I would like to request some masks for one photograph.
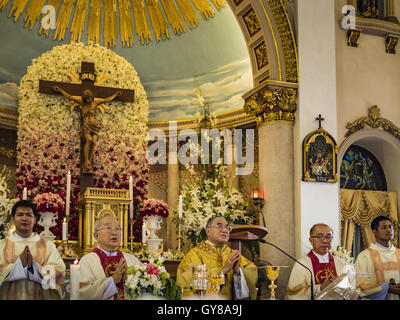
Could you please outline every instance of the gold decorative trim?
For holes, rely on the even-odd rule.
[[[264,67],[268,64],[268,61],[267,48],[264,41],[254,48],[254,52],[256,59],[257,66],[258,70],[262,69]]]
[[[281,45],[283,52],[283,56],[285,63],[286,81],[293,82],[298,82],[298,63],[297,50],[294,36],[290,21],[286,10],[282,0],[267,0],[274,17],[275,23],[279,33]]]
[[[270,89],[265,87],[251,96],[246,100],[244,108],[245,111],[256,118],[257,125],[276,122],[284,122],[294,124],[295,122],[295,113],[297,109],[297,89],[293,88],[288,88]]]
[[[261,26],[257,17],[255,10],[252,8],[251,8],[245,13],[244,13],[242,17],[251,38],[252,37],[257,33],[257,32],[261,30]]]
[[[366,125],[372,128],[381,128],[395,137],[395,138],[400,139],[400,129],[390,121],[386,119],[380,117],[380,109],[375,105],[368,109],[368,116],[360,118],[353,122],[346,125],[346,129],[349,129],[345,135],[347,137],[356,132],[365,128]]]
[[[398,37],[391,36],[387,36],[385,40],[386,44],[386,53],[392,54],[396,54],[396,47],[398,43],[399,39]]]
[[[359,44],[359,40],[361,33],[359,30],[349,30],[347,34],[347,45],[353,47],[358,48]]]
[[[140,0],[104,0],[104,5],[102,0],[91,0],[89,6],[89,0],[49,0],[47,5],[55,8],[54,12],[58,12],[53,40],[63,41],[67,30],[70,27],[71,36],[70,42],[81,41],[82,33],[86,27],[88,42],[99,43],[100,32],[103,32],[104,46],[115,47],[118,33],[123,46],[133,47],[133,30],[135,29],[139,40],[143,46],[152,40],[150,28],[153,29],[157,42],[161,39],[169,38],[167,22],[171,25],[174,33],[178,35],[184,31],[183,18],[191,29],[198,26],[198,19],[195,9],[200,13],[204,20],[211,18],[215,15],[210,3],[218,10],[226,6],[224,0],[200,0],[177,0],[176,5],[173,0]],[[21,14],[26,10],[25,27],[29,25],[31,31],[35,23],[39,22],[39,35],[43,33],[48,36],[50,28],[43,29],[40,22],[50,14],[41,12],[46,0],[14,0],[11,7],[8,17],[14,16],[15,23]],[[10,0],[0,0],[0,8],[2,11]],[[100,19],[102,11],[104,11],[104,20]]]

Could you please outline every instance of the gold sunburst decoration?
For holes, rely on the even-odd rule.
[[[32,30],[36,22],[40,22],[39,34],[44,33],[48,38],[50,29],[43,26],[43,21],[54,21],[55,30],[53,40],[63,41],[66,31],[70,26],[71,42],[80,42],[82,34],[86,28],[88,42],[99,43],[100,33],[103,28],[104,35],[104,46],[115,47],[119,31],[120,38],[123,46],[133,47],[134,39],[134,28],[138,38],[142,45],[147,44],[152,40],[151,27],[154,33],[157,42],[161,39],[169,39],[168,23],[172,28],[174,34],[178,35],[186,31],[184,20],[190,29],[197,27],[199,22],[195,8],[205,21],[215,16],[209,0],[152,0],[31,0],[28,6],[29,0],[13,0],[8,17],[13,17],[15,22],[26,9],[25,26]],[[225,0],[210,0],[218,11],[225,6]],[[10,0],[0,0],[0,8],[2,12]]]

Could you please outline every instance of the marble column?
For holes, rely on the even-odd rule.
[[[179,197],[179,165],[177,159],[177,151],[169,152],[168,163],[168,189],[167,187],[168,199],[169,215],[166,221],[166,239],[164,239],[164,250],[170,249],[175,252],[177,245],[177,229],[175,223],[172,221],[175,215],[172,210],[177,210]]]
[[[293,125],[288,123],[272,123],[263,125],[258,127],[259,139],[259,185],[266,195],[265,203],[262,213],[264,216],[268,233],[266,240],[271,242],[292,256],[295,256],[295,231],[294,172]],[[283,299],[293,262],[285,255],[281,253],[271,246],[266,244],[260,244],[260,258],[278,266],[288,266],[288,268],[282,268],[277,282],[278,288],[277,294],[279,299]]]
[[[295,114],[297,107],[297,90],[295,85],[288,83],[283,88],[271,85],[267,83],[255,89],[244,96],[246,102],[244,108],[247,113],[255,116],[258,128],[259,158],[259,187],[263,189],[266,196],[262,212],[264,216],[268,233],[266,240],[277,246],[293,257],[295,253],[295,201],[294,168],[294,130]],[[260,259],[277,266],[287,266],[287,268],[281,268],[279,276],[276,283],[278,287],[275,294],[279,300],[284,298],[286,287],[293,262],[285,255],[272,246],[265,244],[260,244]],[[263,224],[261,216],[259,224]]]
[[[228,141],[227,151],[225,151],[229,153],[228,157],[229,155],[231,161],[227,165],[227,169],[228,177],[227,182],[229,186],[239,190],[239,177],[236,173],[237,165],[235,161],[235,153],[239,151],[235,148],[234,139],[234,129],[232,129],[231,132],[231,137],[230,141]]]

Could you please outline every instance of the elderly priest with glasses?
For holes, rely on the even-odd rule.
[[[127,268],[131,266],[137,266],[142,263],[132,254],[121,252],[119,248],[121,241],[121,227],[117,219],[110,215],[106,215],[97,219],[94,226],[95,228],[94,236],[98,244],[98,248],[96,248],[90,253],[84,256],[80,261],[80,299],[85,300],[124,300],[124,282],[127,276]]]
[[[257,275],[257,267],[250,261],[241,255],[238,250],[232,250],[227,244],[232,229],[223,216],[217,216],[210,219],[207,223],[205,229],[207,240],[202,242],[190,250],[178,266],[177,275],[177,282],[180,287],[184,289],[184,295],[190,294],[191,290],[190,286],[193,274],[193,269],[196,265],[205,264],[208,271],[216,275],[223,275],[224,280],[219,294],[226,299],[246,299],[244,298],[256,299],[257,293],[256,289]]]
[[[346,262],[336,256],[334,256],[328,251],[330,250],[333,237],[333,231],[328,225],[320,223],[321,224],[315,224],[310,230],[310,235],[309,240],[312,246],[312,250],[298,261],[312,270],[313,278],[313,282],[315,285],[315,295],[318,295],[322,291],[339,276],[348,271],[348,266]],[[291,273],[286,291],[286,299],[291,300],[311,300],[311,275],[309,271],[298,263],[295,263]]]

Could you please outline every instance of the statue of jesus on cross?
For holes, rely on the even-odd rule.
[[[117,91],[112,95],[106,98],[95,100],[92,91],[89,89],[84,90],[81,97],[75,97],[62,89],[58,86],[52,86],[52,89],[56,92],[61,94],[70,100],[76,102],[80,106],[81,112],[81,123],[80,135],[83,145],[82,173],[87,174],[93,173],[93,152],[97,139],[100,126],[95,118],[95,114],[96,108],[102,104],[113,100],[122,94],[122,91]],[[101,109],[103,113],[102,107]]]

